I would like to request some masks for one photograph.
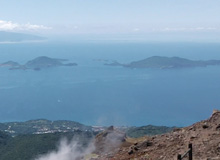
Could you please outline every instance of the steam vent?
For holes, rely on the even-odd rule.
[[[193,147],[193,160],[220,160],[220,111],[214,110],[210,118],[194,124],[188,127],[176,129],[169,133],[160,135],[138,138],[137,139],[126,137],[122,132],[118,131],[112,127],[109,128],[105,131],[96,136],[95,142],[96,150],[93,155],[95,155],[93,159],[112,160],[126,160],[130,159],[143,160],[176,160],[178,154],[184,154],[188,149],[188,144],[192,143]]]

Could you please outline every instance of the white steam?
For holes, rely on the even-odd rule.
[[[85,146],[79,145],[82,144],[82,140],[80,144],[80,139],[76,137],[75,136],[71,142],[66,139],[61,140],[61,141],[57,149],[57,150],[48,153],[44,155],[42,155],[35,159],[36,160],[78,160],[85,159],[91,156],[98,156],[105,154],[111,154],[115,152],[117,152],[120,147],[120,145],[124,142],[126,137],[125,133],[122,132],[118,130],[114,130],[114,128],[110,126],[107,130],[97,135],[95,139],[92,139],[90,143],[87,143],[89,144]]]
[[[93,144],[92,143],[85,148],[82,149],[82,146],[76,141],[74,141],[68,142],[67,139],[65,139],[61,141],[57,151],[53,151],[45,155],[40,156],[36,159],[34,160],[76,160],[80,159],[86,155],[92,153],[92,150],[93,152],[95,148]]]

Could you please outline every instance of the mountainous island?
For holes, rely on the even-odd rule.
[[[167,57],[157,56],[153,56],[139,61],[135,61],[128,64],[121,64],[116,61],[112,63],[108,63],[104,65],[115,66],[121,66],[129,68],[147,68],[164,69],[172,69],[185,68],[200,67],[204,67],[214,65],[220,65],[220,60],[209,60],[205,61],[199,60],[200,61],[191,60],[183,58],[177,57]]]
[[[0,43],[5,43],[16,42],[31,41],[41,41],[47,39],[43,37],[42,37],[29,34],[20,33],[10,32],[0,31]]]
[[[39,70],[52,67],[63,66],[77,66],[77,64],[75,63],[70,63],[64,64],[63,61],[68,61],[65,59],[60,59],[52,58],[44,56],[41,56],[29,61],[23,65],[20,64],[16,62],[12,61],[8,61],[0,64],[0,67],[11,67],[8,69],[13,70],[19,69],[23,70],[30,69],[36,70]]]

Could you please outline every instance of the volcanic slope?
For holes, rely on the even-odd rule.
[[[172,132],[160,135],[152,136],[148,136],[136,139],[127,137],[117,139],[117,146],[114,148],[114,152],[98,152],[102,149],[99,147],[101,146],[97,147],[99,151],[94,152],[97,158],[92,159],[111,160],[171,160],[176,160],[178,154],[184,154],[188,149],[188,144],[192,142],[193,148],[193,160],[220,160],[220,111],[215,110],[212,115],[209,119],[196,123],[188,127],[183,128],[179,129],[174,129]],[[118,133],[113,130],[111,131],[105,132],[104,137],[113,132]],[[109,145],[105,145],[101,142],[97,143],[98,144],[102,144],[103,147],[107,147]],[[96,140],[102,140],[99,135]],[[121,145],[118,145],[119,141]]]

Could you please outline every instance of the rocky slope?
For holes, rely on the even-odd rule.
[[[209,119],[196,123],[188,127],[177,129],[169,133],[155,136],[143,137],[138,139],[134,139],[126,137],[123,139],[119,139],[117,142],[120,142],[120,145],[117,143],[117,146],[115,146],[113,152],[99,152],[102,148],[98,147],[96,152],[96,158],[92,159],[109,160],[130,160],[128,159],[135,160],[176,160],[178,154],[184,154],[188,149],[188,144],[192,142],[193,148],[193,160],[220,160],[220,111],[214,111],[212,115]],[[117,131],[111,130],[113,131],[104,133],[105,137],[110,133],[113,133]],[[97,140],[101,141],[101,138],[97,136]],[[105,146],[102,142],[101,146]]]

